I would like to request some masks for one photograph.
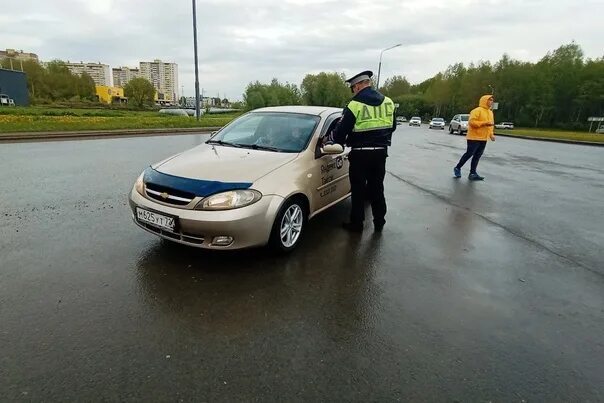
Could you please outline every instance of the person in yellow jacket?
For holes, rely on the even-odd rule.
[[[468,178],[470,180],[484,180],[484,177],[480,176],[476,170],[480,159],[485,149],[488,139],[495,141],[494,129],[494,115],[492,109],[494,99],[492,95],[485,95],[480,98],[479,106],[471,111],[469,120],[468,131],[466,136],[467,142],[467,150],[458,163],[454,168],[454,175],[457,179],[461,177],[461,169],[468,159],[472,158],[470,172]]]

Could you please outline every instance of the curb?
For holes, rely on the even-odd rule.
[[[522,139],[552,142],[580,145],[604,147],[604,142],[594,142],[575,140],[571,140],[559,139],[543,137],[537,137],[521,135],[513,135],[499,132],[495,132],[495,135],[505,137]]]
[[[192,134],[196,133],[205,134],[221,129],[221,127],[201,127],[197,128],[176,128],[154,129],[133,129],[111,130],[77,131],[55,132],[26,132],[0,133],[0,142],[37,141],[64,139],[93,139],[106,138],[129,137],[157,136],[164,135]]]

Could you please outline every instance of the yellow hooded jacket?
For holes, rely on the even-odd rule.
[[[488,106],[488,100],[494,96],[491,95],[485,95],[480,98],[479,106],[471,111],[469,119],[469,125],[466,138],[469,140],[474,140],[487,141],[488,139],[493,137],[494,131],[493,126],[481,126],[485,123],[494,123],[494,115],[492,110]]]

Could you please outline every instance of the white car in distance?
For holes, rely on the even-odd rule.
[[[441,118],[435,117],[437,118],[432,118],[432,119],[429,123],[429,129],[435,128],[438,129],[444,130],[445,126],[445,122],[443,118]]]
[[[412,117],[409,121],[409,126],[421,126],[421,118],[419,117]]]

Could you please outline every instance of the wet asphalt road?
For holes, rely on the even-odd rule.
[[[346,202],[312,220],[302,246],[288,257],[274,257],[263,249],[232,253],[212,253],[163,242],[132,224],[126,198],[134,179],[146,165],[204,141],[201,135],[0,145],[0,208],[0,390],[5,401],[381,401],[404,400],[443,401],[604,401],[604,149],[503,138],[489,144],[478,171],[488,178],[483,184],[453,179],[450,170],[463,151],[464,139],[444,133],[402,126],[396,132],[387,174],[388,223],[381,237],[367,230],[361,238],[338,229],[350,205]]]

